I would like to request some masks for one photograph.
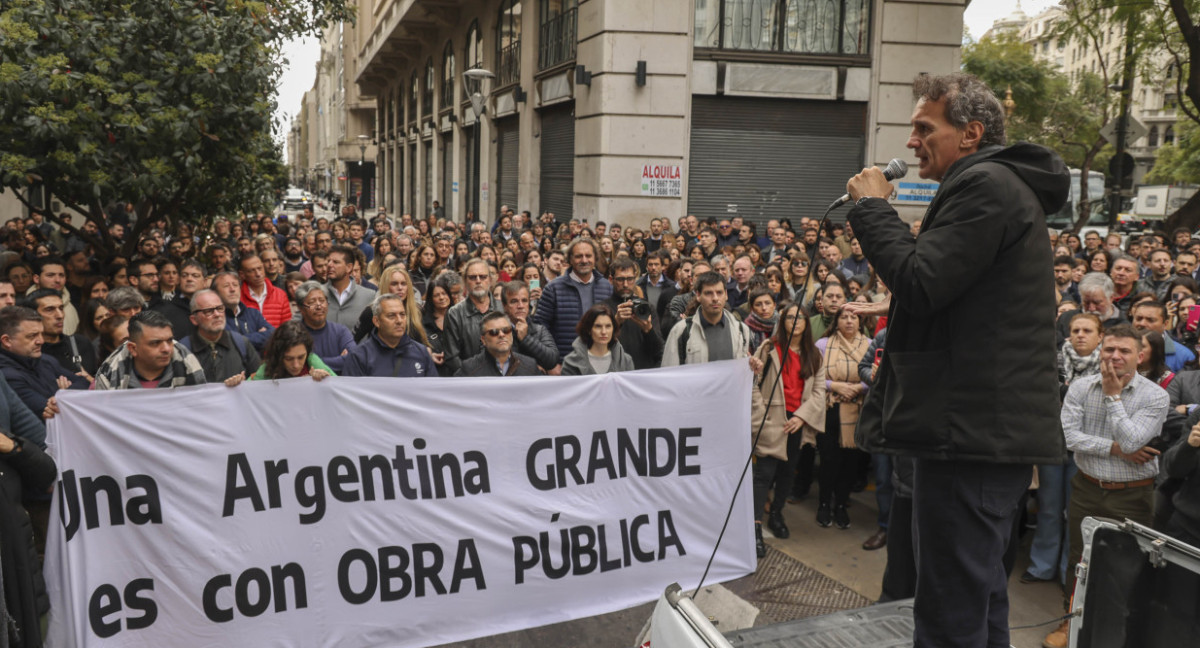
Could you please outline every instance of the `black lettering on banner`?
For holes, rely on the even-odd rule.
[[[75,470],[66,470],[59,481],[60,515],[68,543],[76,534],[82,522],[88,530],[97,528],[102,524],[99,499],[103,494],[107,510],[106,522],[112,526],[122,526],[127,522],[134,525],[159,524],[163,522],[159,492],[155,480],[148,475],[138,474],[126,476],[124,491],[116,478],[106,475],[76,479]],[[141,494],[131,493],[132,489],[140,489]]]
[[[679,475],[684,476],[698,475],[702,473],[700,465],[688,465],[687,460],[690,457],[695,457],[699,455],[699,450],[698,446],[691,442],[701,436],[702,432],[702,428],[680,428],[679,433]]]
[[[650,515],[641,514],[629,519],[621,519],[617,524],[581,525],[562,528],[556,531],[542,531],[536,536],[516,536],[512,538],[513,546],[514,584],[523,584],[529,574],[539,567],[547,579],[555,580],[568,576],[579,576],[596,572],[598,567],[601,573],[629,567],[635,562],[646,563],[666,559],[670,548],[680,557],[686,555],[686,550],[676,531],[670,510],[656,512],[657,534],[652,545],[646,535],[655,534]],[[557,513],[551,521],[557,520]]]
[[[238,453],[227,456],[227,465],[224,503],[222,517],[228,517],[234,514],[235,503],[238,499],[249,498],[253,509],[257,512],[265,511],[265,506],[245,453]],[[243,486],[238,485],[239,477]]]
[[[593,433],[585,455],[579,438],[573,434],[534,440],[528,447],[525,459],[525,468],[528,481],[534,488],[544,491],[576,485],[594,484],[598,477],[614,480],[634,476],[659,478],[677,474],[681,476],[699,475],[701,470],[698,464],[688,464],[686,459],[698,456],[699,449],[695,442],[702,435],[702,428],[681,428],[676,432],[666,428],[638,428],[636,437],[625,428],[617,428],[615,455],[609,431],[601,430]]]
[[[304,570],[298,563],[293,562],[283,565],[271,566],[269,575],[265,570],[255,567],[244,570],[238,577],[236,584],[230,574],[220,574],[207,581],[202,594],[202,607],[207,618],[216,623],[230,622],[235,618],[234,610],[246,617],[254,617],[264,614],[272,605],[275,613],[288,611],[288,585],[292,590],[291,597],[296,609],[307,608],[307,590]],[[216,599],[220,592],[230,588],[234,589],[234,607],[221,609]]]
[[[89,602],[88,610],[89,624],[94,634],[101,638],[109,638],[121,632],[121,618],[107,619],[122,610],[122,593],[112,584],[103,584],[94,590]],[[153,592],[155,582],[149,578],[140,578],[129,582],[124,589],[124,607],[141,612],[139,616],[125,616],[125,627],[129,630],[139,630],[149,627],[157,620],[158,610],[156,602],[145,592]]]
[[[464,582],[473,581],[476,590],[481,591],[487,588],[474,539],[460,539],[458,543],[454,565],[449,575],[451,584],[449,590],[445,587],[443,573],[446,563],[442,546],[434,543],[415,543],[410,550],[400,546],[387,546],[378,548],[375,555],[361,548],[354,548],[345,552],[339,562],[337,575],[339,591],[344,600],[357,606],[371,601],[378,591],[380,601],[385,602],[400,600],[410,596],[423,597],[433,594],[442,595],[459,593]],[[363,578],[358,578],[358,568],[363,569]]]
[[[394,456],[364,455],[354,458],[334,455],[325,466],[304,466],[295,471],[292,487],[295,501],[303,510],[299,516],[301,524],[315,524],[324,518],[329,497],[344,503],[396,500],[397,494],[406,499],[440,499],[490,493],[490,481],[486,456],[480,451],[465,451],[461,457],[453,453],[410,455],[404,445],[396,445]],[[234,516],[238,500],[248,500],[255,513],[283,507],[281,479],[290,472],[287,460],[268,460],[263,462],[268,500],[263,499],[263,487],[244,452],[228,455],[223,508],[223,517]],[[413,440],[413,447],[418,450],[426,448],[425,439]]]

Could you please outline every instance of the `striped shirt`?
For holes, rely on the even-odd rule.
[[[1123,452],[1134,453],[1159,434],[1169,408],[1169,399],[1166,391],[1137,373],[1121,392],[1119,401],[1105,404],[1101,376],[1097,374],[1076,379],[1071,385],[1065,399],[1061,414],[1061,421],[1068,449],[1075,452],[1075,460],[1079,469],[1087,475],[1103,481],[1123,482],[1136,481],[1155,477],[1158,472],[1158,458],[1139,465],[1109,454],[1115,440]]]

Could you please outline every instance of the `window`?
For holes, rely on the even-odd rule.
[[[442,82],[440,108],[444,111],[452,109],[453,104],[454,93],[455,85],[455,57],[451,40],[447,42],[444,48],[442,66]]]
[[[1149,131],[1148,138],[1148,147],[1154,147],[1158,146],[1159,135],[1159,131],[1157,126],[1152,126]]]
[[[422,117],[427,118],[431,118],[433,111],[433,100],[435,89],[436,80],[434,66],[432,57],[428,57],[425,68],[424,91],[422,98]]]
[[[522,8],[522,0],[502,0],[496,29],[497,37],[496,49],[497,53],[497,86],[502,87],[520,82],[520,47]]]
[[[539,69],[543,70],[575,59],[577,42],[577,0],[541,0],[541,23],[539,47]]]
[[[831,55],[863,55],[868,51],[870,7],[868,0],[696,0],[695,21],[695,47],[701,48]]]
[[[1163,145],[1170,145],[1174,144],[1175,140],[1175,135],[1174,131],[1173,126],[1167,126],[1163,135]]]
[[[417,119],[417,106],[419,90],[418,74],[414,71],[411,80],[408,108],[408,120],[409,124],[415,124]]]

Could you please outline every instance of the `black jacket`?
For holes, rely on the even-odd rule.
[[[175,339],[180,340],[192,335],[195,331],[195,327],[190,318],[190,299],[178,293],[171,299],[159,301],[148,309],[160,313],[170,321]]]
[[[89,388],[89,381],[63,368],[55,358],[45,354],[35,358],[16,355],[5,349],[0,349],[0,372],[21,401],[40,422],[49,398],[55,395],[59,388],[56,380],[61,376],[66,377],[71,383],[70,389],[85,390]],[[5,428],[12,432],[12,428]]]
[[[1053,464],[1065,460],[1065,443],[1060,424],[1054,322],[1056,304],[1051,266],[1053,253],[1046,242],[1045,214],[1059,210],[1069,193],[1069,174],[1059,155],[1043,147],[1023,143],[1006,148],[991,146],[952,163],[924,218],[916,239],[886,200],[867,200],[850,211],[849,219],[869,260],[893,293],[885,354],[863,408],[856,437],[859,446],[869,451],[937,459],[1000,463]]]
[[[664,338],[659,329],[662,323],[657,319],[653,319],[650,332],[645,332],[633,321],[626,321],[621,325],[618,335],[618,340],[626,353],[633,361],[636,369],[659,368],[661,364],[663,353]],[[614,296],[605,301],[615,312],[624,299]]]
[[[49,601],[34,540],[32,523],[22,503],[23,496],[47,493],[58,471],[53,460],[32,443],[16,438],[18,447],[6,455],[0,455],[0,566],[3,572],[3,589],[7,620],[15,623],[20,632],[17,640],[8,645],[25,648],[42,645],[39,618],[49,610]],[[9,628],[0,628],[5,633]]]
[[[464,361],[455,375],[457,377],[502,377],[494,359],[485,350]],[[510,360],[508,369],[504,376],[536,376],[540,375],[536,361],[532,357],[510,351]]]

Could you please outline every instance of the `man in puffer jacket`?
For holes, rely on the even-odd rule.
[[[577,238],[568,246],[567,253],[570,272],[552,281],[544,288],[533,317],[535,323],[547,328],[554,338],[560,357],[564,357],[571,353],[576,333],[575,327],[588,308],[611,297],[613,290],[612,284],[593,269],[599,251],[594,241],[590,239]]]

